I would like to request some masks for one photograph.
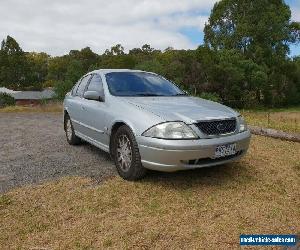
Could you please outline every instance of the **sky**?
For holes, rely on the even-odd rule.
[[[211,10],[216,0],[108,0],[25,0],[0,0],[0,40],[9,35],[16,39],[24,51],[46,52],[52,56],[66,54],[72,49],[79,49],[89,46],[95,52],[100,54],[113,45],[122,44],[126,50],[141,46],[146,43],[157,49],[163,49],[170,47],[177,49],[194,49],[203,43],[203,28],[208,19]],[[286,0],[292,10],[292,20],[300,21],[300,0]],[[291,56],[300,55],[300,44],[291,47]]]

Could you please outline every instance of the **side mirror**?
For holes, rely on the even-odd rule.
[[[94,100],[104,102],[104,94],[103,90],[101,91],[86,91],[84,94],[84,98],[90,100]]]

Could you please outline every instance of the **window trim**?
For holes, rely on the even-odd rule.
[[[80,83],[77,88],[75,95],[76,96],[82,98],[83,98],[83,96],[86,90],[87,86],[88,86],[91,79],[91,75],[93,74],[88,74],[84,76],[83,76],[80,81]],[[83,90],[82,94],[81,95],[77,95],[77,91],[78,91],[80,85],[81,85],[84,78],[87,78],[88,76],[88,80],[84,89]]]
[[[71,94],[73,97],[77,95],[76,94],[79,84],[80,85],[82,78],[80,78],[75,84],[72,88],[71,93]]]
[[[88,89],[92,80],[95,75],[99,76],[99,79],[100,77],[103,93],[104,91],[104,85],[101,75],[96,73],[93,73],[92,72],[91,77],[88,83],[84,92],[84,94],[87,90],[88,92]],[[102,89],[98,90],[101,91],[101,90]]]

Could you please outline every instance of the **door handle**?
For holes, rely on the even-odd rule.
[[[85,111],[88,110],[83,106],[81,106],[81,109]]]

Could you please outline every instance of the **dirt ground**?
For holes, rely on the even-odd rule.
[[[96,182],[116,174],[116,170],[108,154],[105,153],[93,146],[86,143],[79,146],[71,146],[66,142],[64,132],[62,125],[62,118],[61,114],[41,113],[24,114],[18,113],[0,113],[0,193],[21,185],[39,183],[46,180],[55,179],[66,176],[79,176],[92,177]]]

